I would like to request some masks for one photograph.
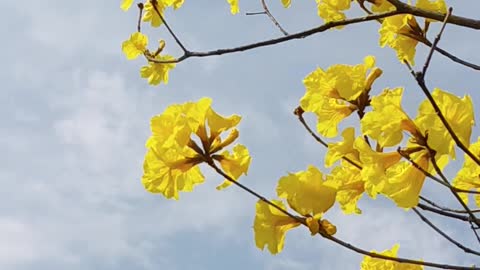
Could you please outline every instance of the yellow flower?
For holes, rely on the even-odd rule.
[[[165,2],[166,1],[157,1],[157,3],[154,8],[152,3],[149,1],[145,3],[144,8],[144,14],[142,20],[145,22],[150,22],[151,26],[154,27],[158,27],[163,24],[163,22],[157,11],[163,16],[165,8],[168,6]]]
[[[378,258],[374,258],[369,256],[365,256],[361,264],[361,270],[422,270],[424,266],[411,264],[397,262]],[[392,257],[397,257],[397,253],[399,248],[399,244],[395,244],[391,250],[386,250],[379,253],[374,250],[370,252]]]
[[[282,177],[279,181],[276,189],[278,197],[286,199],[290,207],[302,215],[317,215],[325,212],[335,203],[336,190],[331,186],[327,185],[322,174],[318,169],[311,165],[309,165],[307,171],[302,171]]]
[[[437,12],[445,14],[447,13],[447,8],[444,0],[432,0],[434,1],[428,0],[417,0],[416,3],[416,7],[426,10]],[[427,22],[431,22],[435,20],[430,19],[426,19]]]
[[[178,199],[178,191],[191,191],[194,185],[204,181],[197,165],[203,162],[211,162],[210,157],[218,161],[227,174],[237,180],[241,174],[246,174],[250,163],[250,156],[245,146],[241,145],[234,146],[233,154],[225,150],[222,154],[215,154],[209,150],[219,151],[233,142],[238,136],[238,132],[235,128],[226,139],[222,140],[221,133],[230,130],[240,122],[240,116],[235,115],[228,117],[219,116],[211,107],[211,99],[203,98],[196,102],[187,102],[183,104],[175,104],[167,107],[163,113],[152,118],[151,125],[152,135],[147,141],[146,146],[148,150],[145,158],[144,169],[144,174],[142,181],[148,191],[156,193],[162,193],[165,197]],[[191,137],[195,134],[201,140],[203,149],[195,143]],[[205,129],[207,125],[210,132]],[[212,147],[213,142],[217,143]],[[224,182],[223,187],[227,186]]]
[[[342,210],[345,214],[351,214],[353,213],[360,214],[361,210],[357,206],[357,202],[361,197],[365,190],[364,184],[365,184],[362,178],[358,169],[347,162],[346,161],[342,161],[340,166],[334,168],[331,172],[327,177],[327,183],[337,189],[336,199],[335,200],[339,203]]]
[[[370,197],[375,198],[378,193],[382,192],[384,185],[387,180],[386,175],[386,170],[390,167],[399,162],[402,156],[397,152],[386,153],[373,151],[363,138],[360,137],[355,140],[354,147],[358,150],[359,154],[359,158],[362,165],[361,176],[365,183],[365,188],[367,192]]]
[[[391,199],[400,207],[408,209],[414,207],[418,204],[420,193],[426,176],[424,173],[415,167],[410,162],[406,161],[395,164],[386,171],[387,181],[382,191],[385,195]],[[429,171],[429,154],[425,151],[421,151],[412,155],[412,160],[421,168],[426,171]]]
[[[336,226],[331,223],[326,219],[321,220],[320,217],[306,217],[305,222],[310,231],[312,236],[319,233],[324,234],[330,235],[334,235],[337,231]]]
[[[328,148],[327,152],[325,156],[325,166],[330,167],[337,161],[345,157],[346,157],[355,162],[358,160],[358,151],[353,148],[355,137],[355,131],[353,127],[350,127],[345,129],[342,133],[342,137],[344,138],[344,142],[330,143],[328,144]]]
[[[393,89],[385,89],[379,96],[372,97],[371,104],[373,110],[366,113],[364,117],[361,120],[361,125],[362,133],[378,141],[379,144],[383,147],[395,146],[401,142],[403,137],[403,130],[408,131],[413,135],[417,134],[417,130],[413,122],[403,110],[401,107],[401,101],[403,89],[401,88],[397,88]]]
[[[239,7],[238,0],[227,0],[228,4],[230,4],[230,10],[231,14],[235,15],[236,14],[240,11]]]
[[[161,83],[167,84],[169,76],[168,75],[169,71],[175,67],[175,63],[157,63],[149,62],[147,66],[142,67],[140,71],[141,78],[147,78],[149,84],[153,85],[157,85]],[[162,56],[158,55],[155,59],[157,60],[166,61],[174,60],[174,56],[166,55]]]
[[[412,38],[413,37],[421,38],[423,36],[423,32],[417,23],[413,15],[407,14],[409,15],[398,15],[385,18],[379,31],[380,35],[380,46],[383,47],[387,46],[387,45],[396,51],[399,61],[403,63],[405,59],[414,66],[415,49],[418,41]]]
[[[125,11],[126,11],[130,8],[134,1],[135,0],[123,0],[121,5],[121,9]]]
[[[464,163],[462,167],[453,181],[453,186],[462,189],[469,190],[473,190],[480,191],[480,166],[467,155],[465,153]],[[470,145],[469,149],[475,156],[480,156],[480,136],[476,142]],[[467,204],[468,202],[468,193],[459,193],[459,194],[463,201]],[[474,198],[477,206],[480,207],[480,194],[475,194]]]
[[[291,7],[290,6],[291,4],[291,0],[281,0],[282,4],[284,7],[285,8]]]
[[[474,113],[472,101],[469,95],[460,98],[436,87],[431,94],[438,105],[442,113],[462,143],[468,148],[474,122]],[[418,115],[415,120],[416,125],[425,133],[428,133],[428,145],[436,151],[438,156],[445,155],[450,155],[454,160],[455,156],[455,143],[448,131],[443,124],[429,101],[425,100],[421,104],[418,111]]]
[[[148,37],[139,32],[137,32],[132,34],[128,40],[124,41],[122,45],[122,49],[128,60],[136,59],[138,56],[142,54],[147,50],[146,47],[148,43]]]
[[[316,114],[318,119],[317,128],[318,132],[326,137],[335,137],[338,132],[337,126],[343,119],[347,117],[354,111],[358,109],[357,103],[357,98],[361,97],[362,93],[369,91],[374,80],[380,76],[377,69],[374,68],[375,60],[373,56],[367,56],[364,60],[364,64],[360,64],[355,66],[345,65],[335,65],[330,67],[325,71],[319,68],[308,75],[303,82],[306,89],[305,95],[301,98],[300,103],[303,110],[307,112],[312,112]],[[376,76],[371,76],[367,73],[373,68],[371,72]]]
[[[269,251],[273,254],[277,254],[283,249],[285,237],[287,231],[300,225],[299,222],[281,212],[272,206],[260,200],[256,203],[256,213],[254,223],[255,242],[257,247],[262,250],[267,246]],[[285,210],[285,207],[281,201],[275,200],[270,200],[276,205]]]
[[[344,20],[346,18],[344,13],[342,12],[348,10],[350,7],[351,0],[316,0],[317,3],[318,15],[319,16],[324,19],[325,22]],[[341,27],[337,27],[338,29],[343,28]]]
[[[194,185],[204,182],[204,177],[196,165],[202,161],[193,150],[186,147],[180,148],[179,146],[175,147],[163,147],[151,147],[146,154],[144,164],[144,174],[142,178],[142,182],[146,190],[153,193],[161,193],[168,199],[173,198],[177,200],[179,197],[179,191],[183,191],[188,192],[193,190]]]
[[[395,10],[395,6],[394,6],[389,2],[386,0],[374,0],[369,2],[373,2],[372,4],[372,11],[376,13],[381,13]]]
[[[226,150],[221,154],[213,158],[219,160],[221,166],[224,171],[236,181],[242,174],[246,175],[250,164],[251,160],[248,149],[244,146],[238,143],[233,149],[233,154]],[[225,180],[221,185],[217,186],[218,190],[224,189],[232,184],[229,180]]]

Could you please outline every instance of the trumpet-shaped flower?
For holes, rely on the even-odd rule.
[[[460,189],[469,190],[473,190],[480,191],[480,166],[474,161],[465,153],[464,162],[462,167],[453,181],[453,186]],[[469,149],[476,157],[480,156],[480,136],[476,142],[470,145]],[[468,193],[459,193],[459,194],[463,201],[467,204],[468,202]],[[477,206],[480,207],[480,195],[476,193],[474,197]]]
[[[386,175],[386,170],[392,166],[400,161],[401,155],[397,152],[386,153],[373,151],[363,138],[360,137],[355,140],[354,146],[359,153],[359,158],[362,165],[361,176],[365,183],[365,188],[367,192],[370,197],[375,198],[378,193],[382,192],[383,189],[387,180]]]
[[[230,6],[230,10],[231,14],[235,15],[236,14],[240,11],[239,7],[239,3],[237,2],[240,0],[227,0],[227,1]]]
[[[182,148],[178,146],[169,148],[158,146],[160,147],[150,147],[145,157],[144,168],[144,174],[142,178],[142,182],[146,190],[153,193],[161,193],[168,199],[172,198],[179,199],[179,191],[189,192],[193,190],[194,185],[204,182],[204,177],[196,165],[202,161],[193,150],[186,147]]]
[[[359,169],[345,161],[342,161],[341,166],[335,167],[327,177],[327,183],[337,189],[336,197],[336,201],[339,203],[342,210],[345,214],[351,214],[353,213],[360,214],[361,210],[357,207],[357,203],[365,191],[364,182],[360,174]]]
[[[147,49],[146,47],[148,43],[148,37],[139,32],[135,32],[137,33],[132,34],[129,39],[123,42],[122,46],[122,50],[124,53],[127,59],[130,60],[136,59],[139,55],[143,54]]]
[[[194,185],[204,181],[197,165],[203,162],[211,161],[210,157],[218,161],[227,174],[236,180],[243,174],[247,174],[250,158],[247,148],[242,145],[238,145],[233,149],[233,153],[226,151],[220,154],[215,154],[210,150],[214,149],[217,152],[234,142],[238,135],[238,130],[234,129],[226,139],[222,140],[221,133],[235,127],[240,122],[240,117],[236,115],[225,117],[218,115],[211,107],[211,99],[203,98],[196,102],[189,102],[182,104],[170,105],[163,113],[152,118],[151,125],[152,135],[147,141],[146,146],[148,150],[145,158],[144,169],[144,174],[142,181],[146,189],[155,193],[162,193],[165,197],[178,199],[178,191],[191,191]],[[197,135],[202,142],[203,150],[192,140],[192,135]],[[222,188],[228,185],[223,183]],[[206,127],[210,130],[208,134]]]
[[[268,250],[273,254],[277,254],[283,249],[285,237],[287,231],[300,225],[300,222],[286,215],[279,210],[263,201],[259,200],[256,205],[256,213],[254,223],[254,227],[255,242],[257,247],[262,250],[267,246]],[[281,201],[275,200],[270,200],[282,209],[286,209]]]
[[[327,152],[325,156],[325,166],[330,167],[336,162],[344,157],[346,157],[353,161],[358,161],[358,151],[353,148],[355,137],[355,131],[353,127],[348,127],[342,133],[342,137],[345,139],[341,142],[333,143],[329,143]]]
[[[344,20],[346,17],[344,13],[342,13],[350,8],[350,6],[351,0],[316,0],[317,4],[318,14],[319,17],[323,18],[325,22]],[[342,27],[337,27],[340,28]]]
[[[326,183],[323,175],[318,169],[311,165],[310,165],[306,171],[302,171],[285,176],[280,179],[277,186],[277,197],[286,199],[290,207],[302,215],[317,215],[325,212],[334,204],[336,195],[336,189]]]
[[[404,161],[406,162],[400,162],[390,167],[386,173],[387,181],[382,191],[382,193],[391,199],[400,207],[408,209],[414,207],[418,204],[420,193],[426,176],[423,172],[415,167],[410,162]],[[421,151],[412,155],[412,160],[421,168],[425,171],[429,171],[429,154],[425,151]]]
[[[373,110],[365,114],[361,121],[361,125],[362,133],[369,136],[377,141],[383,147],[395,146],[401,142],[404,130],[408,131],[412,134],[417,134],[417,129],[413,122],[403,110],[401,106],[401,101],[403,89],[401,88],[397,88],[393,89],[385,89],[379,96],[372,97],[371,104]]]
[[[379,31],[380,35],[380,40],[379,42],[381,47],[389,46],[396,51],[399,61],[402,62],[406,60],[414,66],[414,60],[416,49],[418,42],[414,37],[419,38],[423,37],[423,32],[416,21],[415,16],[408,14],[406,15],[398,15],[385,18]]]
[[[472,127],[474,123],[474,113],[472,101],[469,95],[460,98],[436,87],[432,93],[433,98],[436,102],[440,110],[462,143],[468,147],[472,131]],[[415,120],[416,125],[424,132],[428,134],[428,145],[436,151],[438,155],[450,155],[454,160],[455,156],[455,143],[450,134],[443,124],[429,101],[425,100],[421,104],[418,111],[418,115]]]
[[[175,63],[159,63],[149,62],[147,66],[142,67],[140,71],[141,78],[147,78],[149,84],[153,85],[157,85],[161,83],[167,84],[169,76],[169,71],[175,67]],[[159,55],[154,59],[162,61],[170,61],[175,58],[169,55],[161,56]]]
[[[231,177],[236,181],[242,174],[246,175],[250,164],[251,160],[248,149],[244,146],[238,143],[233,149],[233,154],[226,150],[221,154],[217,156],[221,166],[224,171]],[[225,180],[222,184],[217,187],[218,190],[226,188],[232,184],[230,180]],[[216,158],[214,155],[214,159]]]
[[[379,75],[378,71],[374,68],[375,60],[373,56],[367,56],[364,61],[364,64],[360,64],[355,66],[345,65],[335,65],[330,67],[325,71],[319,68],[308,75],[303,82],[306,89],[305,95],[301,98],[300,103],[303,110],[307,112],[312,112],[316,114],[318,119],[317,128],[318,132],[324,136],[329,137],[335,137],[338,132],[338,123],[348,116],[354,111],[358,109],[357,100],[363,93],[369,91],[373,82]],[[376,76],[371,76],[367,73],[373,68],[371,72]]]
[[[385,260],[380,258],[374,258],[369,256],[365,256],[361,264],[361,270],[422,270],[423,266],[419,265],[403,263],[398,262],[389,260]],[[391,248],[393,249],[383,251],[379,253],[374,250],[370,252],[384,255],[390,257],[397,257],[397,253],[400,246],[396,244]]]
[[[369,2],[373,2],[372,5],[372,11],[376,13],[381,13],[395,10],[395,6],[386,0],[374,0]]]

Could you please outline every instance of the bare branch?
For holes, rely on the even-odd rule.
[[[170,34],[174,39],[181,49],[183,50],[184,54],[188,54],[188,52],[189,52],[176,35],[171,28],[161,13],[158,9],[157,4],[157,0],[150,0],[151,3],[155,11],[160,18]],[[147,59],[149,58],[148,56]]]
[[[436,226],[425,216],[419,212],[416,208],[412,208],[413,211],[419,216],[422,221],[428,225],[438,233],[450,242],[452,243],[456,246],[464,251],[464,252],[480,256],[480,252],[471,249],[463,245],[454,239],[452,238]]]
[[[261,0],[262,5],[265,12],[265,13],[275,25],[285,36],[287,36],[289,35],[287,31],[282,27],[276,19],[271,13],[269,10],[267,5],[266,4],[265,0]]]

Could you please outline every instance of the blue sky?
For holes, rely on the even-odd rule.
[[[201,59],[188,59],[171,72],[169,85],[153,87],[138,75],[143,61],[127,61],[120,51],[121,43],[136,29],[136,10],[125,13],[119,9],[120,1],[69,1],[47,0],[27,2],[4,1],[0,33],[4,37],[0,78],[3,83],[0,134],[1,160],[0,182],[0,269],[284,269],[357,269],[363,257],[316,237],[312,238],[304,227],[288,233],[284,252],[275,256],[255,248],[252,229],[255,199],[233,187],[221,192],[214,190],[221,178],[203,167],[207,181],[192,193],[182,193],[178,202],[145,192],[140,182],[145,141],[149,135],[149,119],[172,103],[198,99],[203,96],[212,96],[214,110],[225,115],[236,113],[244,116],[240,128],[240,142],[249,147],[253,160],[248,177],[240,180],[268,197],[273,197],[277,179],[289,172],[302,170],[312,163],[323,169],[324,149],[306,134],[292,113],[304,91],[302,79],[317,67],[325,68],[335,63],[358,64],[367,54],[375,55],[384,74],[374,85],[377,92],[386,87],[406,86],[405,104],[409,113],[415,114],[415,105],[425,98],[404,67],[398,63],[392,49],[378,47],[378,25],[373,22],[249,52]],[[453,247],[420,222],[413,213],[398,209],[388,200],[363,198],[359,205],[365,212],[359,216],[345,216],[335,207],[327,217],[338,226],[338,237],[367,249],[384,250],[400,242],[400,255],[445,263],[472,264],[479,260]],[[240,1],[242,14],[231,16],[226,1],[187,1],[180,10],[167,13],[167,18],[174,30],[190,49],[199,51],[234,46],[281,35],[265,16],[243,16],[243,12],[261,11],[260,1]],[[462,95],[470,93],[475,104],[480,104],[479,74],[435,54],[427,79],[429,85]],[[291,9],[284,10],[279,1],[271,1],[271,10],[290,33],[320,24],[313,1],[293,1]],[[448,25],[441,46],[474,63],[480,63],[477,32]],[[471,236],[461,224],[434,218],[445,230],[474,246]],[[450,1],[456,14],[476,18],[480,4],[476,1]],[[167,39],[167,52],[176,55],[181,54],[164,30],[144,28],[153,40]],[[448,194],[433,183],[426,182],[424,194],[454,205]],[[417,62],[422,63],[427,50],[419,48]],[[448,174],[453,177],[458,166],[450,166]],[[480,135],[475,126],[472,141]]]

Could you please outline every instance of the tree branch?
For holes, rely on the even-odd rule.
[[[480,252],[471,249],[463,245],[454,239],[449,236],[444,232],[432,223],[427,217],[422,214],[421,214],[415,207],[411,209],[419,216],[422,221],[428,225],[447,240],[456,246],[464,251],[464,252],[480,256]]]

